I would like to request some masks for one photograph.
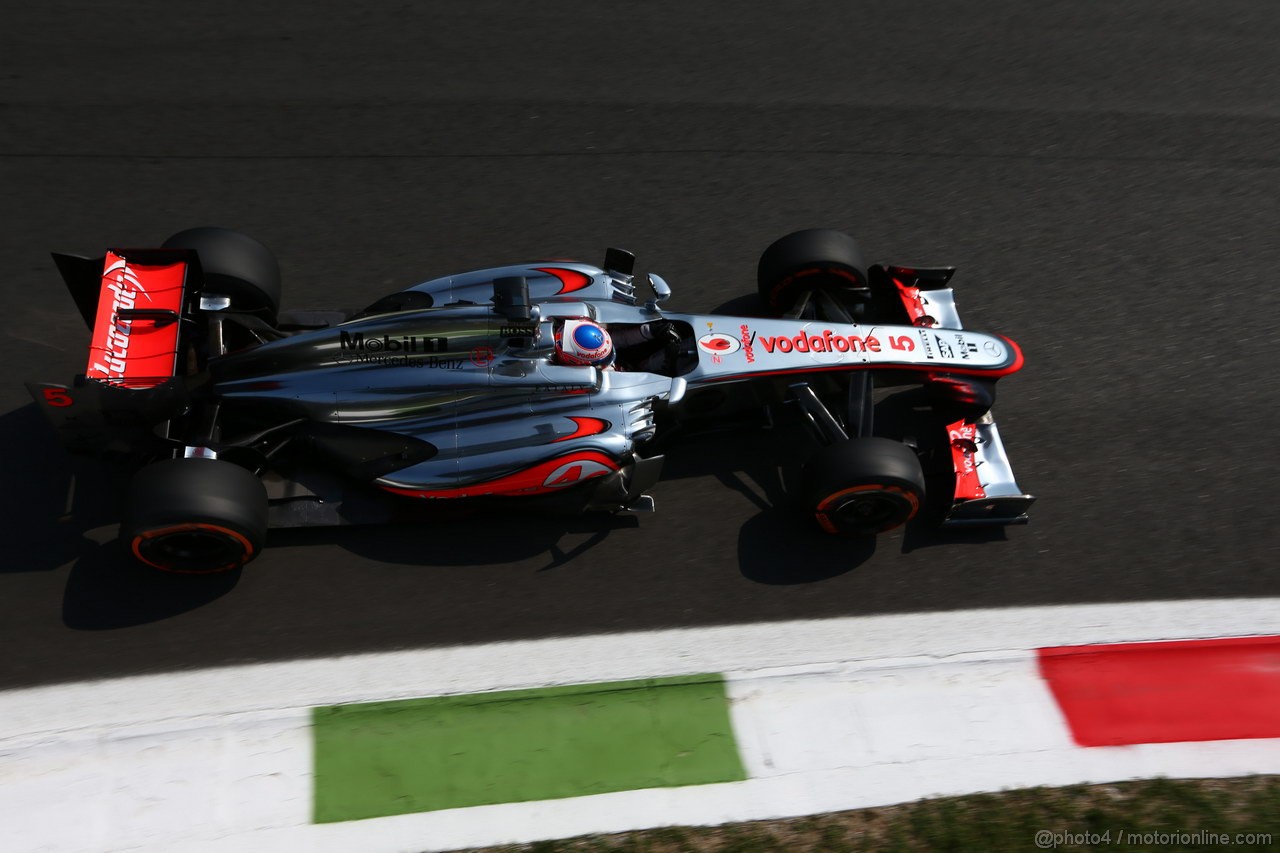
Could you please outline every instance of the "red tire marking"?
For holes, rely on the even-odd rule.
[[[919,497],[913,493],[896,486],[884,484],[871,484],[847,488],[836,492],[823,499],[816,508],[815,515],[820,526],[828,533],[839,534],[839,528],[830,521],[827,512],[841,498],[859,492],[874,491],[894,493],[906,498],[911,505],[911,509],[909,514],[902,524],[914,518],[919,509]],[[884,532],[902,525],[897,524],[889,527],[878,528],[878,532]]]
[[[135,536],[131,543],[131,551],[138,560],[160,570],[177,573],[190,574],[202,574],[230,570],[245,564],[255,552],[251,542],[239,532],[214,524],[193,522],[147,531]],[[190,571],[153,562],[142,555],[140,547],[143,541],[167,534],[186,532],[192,530],[205,530],[225,535],[241,544],[243,554],[241,559],[219,567],[201,571]]]
[[[1280,737],[1280,636],[1045,648],[1039,650],[1039,667],[1067,721],[1076,744],[1083,746],[1105,746],[1171,742]]]

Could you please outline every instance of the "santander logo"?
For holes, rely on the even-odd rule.
[[[119,295],[121,289],[126,287],[131,291],[130,304],[118,306],[125,308],[133,308],[132,298],[139,292],[151,303],[152,300],[134,271],[128,266],[128,262],[124,258],[119,258],[104,270],[103,276],[105,280],[114,273],[115,277],[108,287]]]
[[[118,311],[134,308],[140,293],[148,302],[152,301],[136,274],[123,258],[118,258],[105,269],[103,276],[103,297],[109,292],[112,299],[107,322],[98,322],[95,327],[102,330],[100,339],[91,350],[101,350],[100,356],[92,361],[86,372],[89,377],[105,379],[121,379],[125,376],[131,332],[131,323],[118,319]]]

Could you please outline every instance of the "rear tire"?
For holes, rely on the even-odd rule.
[[[233,230],[216,227],[197,227],[174,234],[164,242],[162,247],[195,250],[203,273],[204,292],[230,297],[232,310],[255,313],[274,325],[277,319],[282,289],[278,262],[269,249],[253,238]]]
[[[842,290],[868,287],[867,271],[857,242],[847,234],[829,229],[809,229],[792,233],[777,240],[762,253],[758,266],[758,290],[761,301],[773,315],[785,314],[805,288],[831,288]]]
[[[897,441],[875,437],[847,440],[822,448],[804,467],[801,478],[803,499],[822,528],[832,534],[849,536],[870,535],[899,527],[916,516],[924,502],[925,482],[919,459],[911,448]]]
[[[228,461],[191,458],[164,460],[141,469],[134,477],[119,538],[136,559],[157,569],[177,573],[204,574],[234,570],[256,557],[264,545],[267,526],[267,497],[265,488],[255,474]]]

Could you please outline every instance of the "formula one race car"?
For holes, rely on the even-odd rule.
[[[800,230],[773,243],[758,262],[758,295],[769,318],[682,314],[662,310],[671,288],[657,275],[647,276],[652,298],[639,301],[630,252],[610,248],[602,266],[560,261],[499,267],[433,279],[380,299],[360,312],[280,312],[279,265],[262,243],[219,227],[177,233],[157,249],[113,249],[100,258],[53,255],[92,334],[86,371],[69,385],[27,384],[35,399],[71,451],[127,457],[138,462],[121,530],[122,543],[143,563],[174,572],[214,572],[238,567],[260,553],[268,527],[384,522],[405,502],[495,501],[568,510],[647,511],[662,462],[662,438],[673,426],[736,422],[751,414],[795,411],[818,444],[793,490],[823,530],[861,536],[891,529],[916,516],[926,495],[918,445],[873,434],[873,392],[877,385],[915,384],[924,390],[955,481],[943,511],[945,525],[1025,523],[1032,498],[1017,488],[991,411],[995,380],[1021,369],[1023,356],[1011,339],[962,329],[948,284],[952,268],[865,267],[854,239],[833,230]],[[573,323],[606,330],[619,342],[610,364],[564,361],[562,338]]]

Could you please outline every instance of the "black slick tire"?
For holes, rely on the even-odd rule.
[[[137,560],[162,571],[193,574],[206,574],[234,570],[256,557],[264,545],[267,526],[267,496],[263,484],[252,472],[224,460],[182,458],[158,462],[141,469],[133,478],[120,538],[123,545]]]
[[[198,256],[203,276],[203,292],[230,297],[232,310],[256,313],[272,324],[276,323],[282,291],[279,263],[269,249],[254,238],[234,230],[217,227],[197,227],[174,234],[164,242],[163,247],[194,250]]]
[[[867,271],[857,242],[847,234],[829,229],[809,229],[791,233],[774,242],[761,254],[757,272],[759,297],[766,309],[776,316],[787,312],[804,289],[826,287],[839,289],[866,288],[868,280]]]
[[[919,459],[910,447],[889,439],[872,437],[843,441],[824,447],[805,464],[801,478],[801,498],[822,529],[829,533],[849,536],[870,535],[895,529],[915,517],[924,502],[925,482]]]

